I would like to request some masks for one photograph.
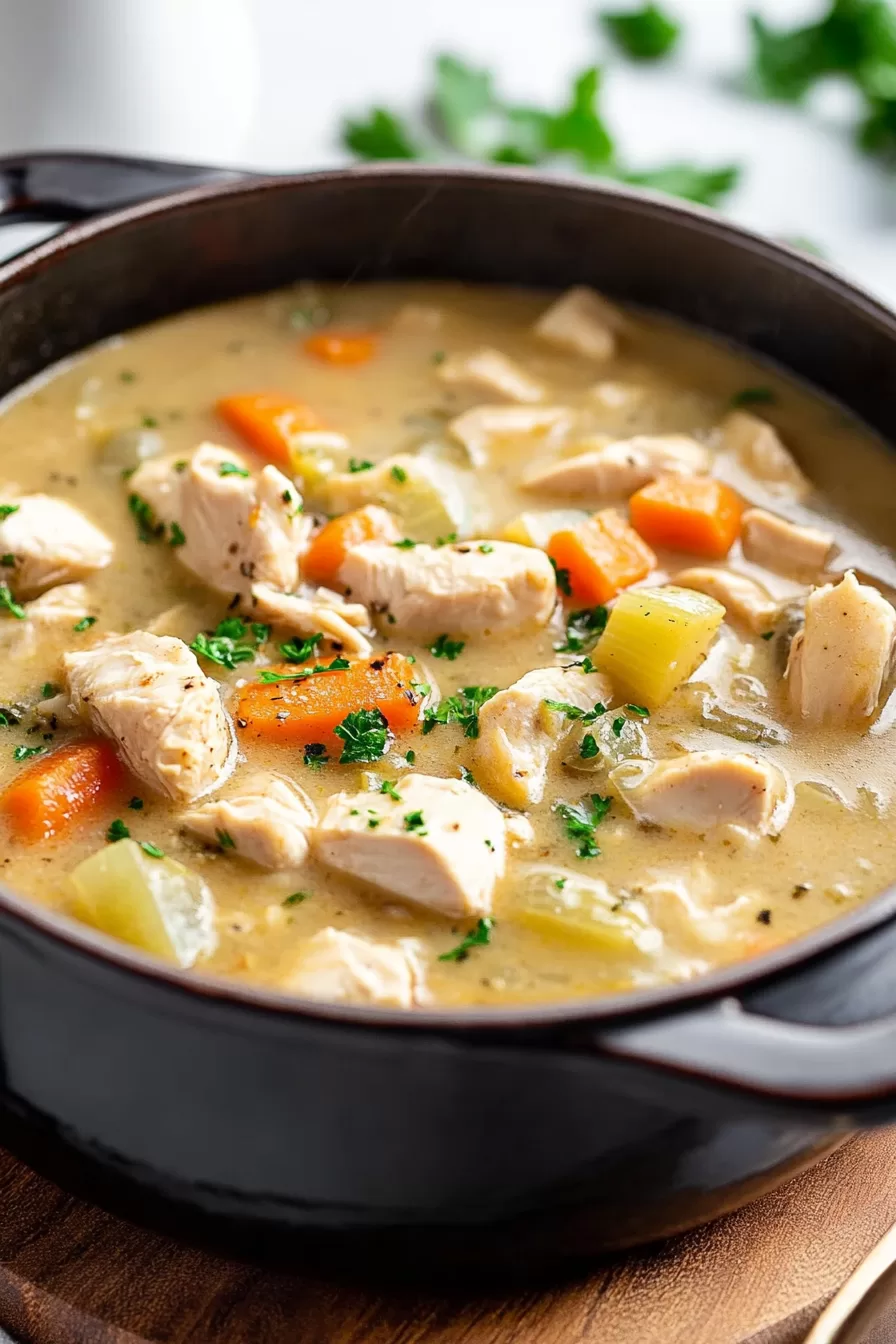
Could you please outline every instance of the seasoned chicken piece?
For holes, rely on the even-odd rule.
[[[561,406],[543,407],[481,405],[467,411],[449,423],[448,430],[467,451],[471,463],[475,468],[488,465],[493,448],[501,444],[517,444],[522,440],[529,446],[536,442],[540,445],[558,443],[567,431],[572,419],[569,409]]]
[[[655,762],[633,761],[622,764],[610,772],[609,779],[640,822],[701,833],[719,825],[732,824],[750,828],[761,834],[778,834],[788,820],[793,803],[793,792],[788,779],[778,767],[745,753],[729,754],[711,749]]]
[[[185,566],[211,587],[223,592],[248,594],[254,581],[287,593],[296,587],[299,578],[298,557],[312,522],[299,512],[303,500],[292,482],[274,467],[268,464],[257,474],[250,473],[241,455],[212,443],[202,443],[185,465],[172,456],[151,460],[137,470],[128,483],[131,492],[149,505],[158,523],[179,528],[182,539],[173,552]]]
[[[775,625],[781,605],[755,580],[728,568],[692,567],[674,574],[674,582],[678,587],[691,589],[713,598],[724,606],[728,621],[741,623],[754,633],[764,634]]]
[[[316,856],[337,870],[376,886],[388,893],[450,917],[489,914],[495,883],[504,875],[506,846],[504,817],[498,808],[477,789],[461,780],[409,774],[398,785],[399,798],[366,792],[356,794],[340,793],[330,798],[324,815],[312,838]]]
[[[531,671],[483,704],[479,714],[479,736],[476,742],[473,771],[480,786],[500,801],[512,807],[524,809],[543,800],[548,767],[552,756],[575,726],[575,714],[572,719],[561,709],[551,708],[551,703],[568,705],[581,712],[591,710],[597,702],[608,705],[613,694],[610,682],[603,676],[585,673],[577,668],[547,667]]]
[[[686,435],[642,435],[601,446],[535,469],[524,476],[522,484],[527,489],[591,500],[597,504],[605,500],[627,497],[661,474],[691,475],[708,471],[711,456],[703,444]]]
[[[794,636],[785,674],[792,708],[800,717],[814,722],[859,720],[875,714],[884,679],[889,671],[896,632],[896,610],[876,589],[859,583],[851,571],[839,582],[815,589],[806,600],[804,628]]]
[[[298,995],[334,1003],[367,1003],[406,1008],[412,1007],[423,999],[423,972],[416,943],[406,938],[393,945],[377,942],[328,926],[315,934],[301,947],[294,969],[280,982],[283,988]]]
[[[44,638],[72,630],[73,626],[90,614],[88,590],[82,583],[73,583],[55,587],[25,606],[26,618],[22,620],[12,619],[0,619],[0,648],[5,656],[18,660],[35,656]]]
[[[733,411],[726,416],[722,423],[722,450],[732,454],[742,469],[755,479],[769,493],[792,499],[800,499],[810,491],[810,484],[772,426],[758,417],[744,411]]]
[[[835,545],[833,534],[812,527],[798,526],[759,508],[746,510],[742,516],[741,545],[745,558],[777,574],[806,582],[816,581]]]
[[[438,367],[438,379],[449,385],[463,384],[487,394],[492,394],[517,403],[533,403],[542,400],[545,394],[545,386],[499,350],[487,347],[482,347],[466,355],[453,355]]]
[[[284,628],[291,633],[307,637],[320,633],[343,650],[354,655],[363,656],[372,651],[371,642],[359,627],[370,626],[370,615],[364,605],[346,602],[337,594],[325,589],[314,590],[311,596],[281,593],[267,585],[257,583],[252,585],[250,599],[246,605],[251,617]]]
[[[151,788],[180,802],[190,802],[222,784],[235,762],[235,740],[215,682],[203,673],[192,651],[179,639],[140,632],[106,637],[87,650],[66,653],[63,658],[68,710],[115,743],[123,760],[133,774]]]
[[[61,500],[40,493],[9,500],[3,507],[14,510],[0,520],[0,552],[5,559],[2,578],[17,599],[24,601],[37,597],[54,586],[72,583],[108,566],[112,559],[114,548],[113,542],[75,507]]]
[[[625,328],[625,319],[622,312],[589,287],[577,286],[567,291],[547,309],[534,326],[535,334],[551,344],[595,360],[609,360],[616,352],[617,334]]]
[[[259,771],[241,778],[227,796],[213,799],[185,813],[182,820],[186,828],[206,840],[270,870],[300,868],[307,857],[309,831],[317,822],[317,812],[310,798],[298,785],[285,776],[271,772]]]
[[[553,611],[556,595],[555,575],[548,558],[543,552],[513,543],[496,541],[487,543],[472,542],[436,547],[421,545],[409,550],[371,541],[350,549],[338,574],[347,595],[357,598],[375,611],[389,614],[400,632],[419,635],[496,633],[545,624]]]

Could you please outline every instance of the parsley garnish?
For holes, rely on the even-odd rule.
[[[680,37],[681,25],[663,12],[654,3],[648,3],[642,10],[600,14],[600,22],[623,52],[633,60],[648,61],[658,60],[671,52]]]
[[[21,762],[43,753],[46,751],[46,747],[42,746],[29,747],[24,745],[18,745],[13,752],[13,759],[17,762]]]
[[[457,539],[457,532],[452,532],[442,537],[437,537],[435,544],[438,547],[456,543]]]
[[[387,795],[396,801],[401,801],[401,796],[398,790],[395,782],[387,780],[383,780],[380,789],[380,793]]]
[[[41,688],[41,696],[43,699],[47,699],[57,694],[58,692],[58,688],[53,682],[44,682]]]
[[[219,829],[215,832],[217,841],[221,849],[236,849],[236,844],[229,832],[223,829]]]
[[[72,627],[74,632],[79,633],[86,631],[96,623],[98,618],[94,616],[86,616],[82,618]]]
[[[284,898],[282,905],[287,907],[298,904],[309,898],[311,893],[304,891],[297,891]]]
[[[132,810],[139,811],[143,810],[144,804],[142,799],[136,796],[131,798],[127,806]]]
[[[549,557],[555,575],[557,587],[564,596],[571,596],[572,594],[569,571],[567,568],[559,568],[553,557]]]
[[[577,843],[577,856],[582,859],[596,857],[601,853],[594,837],[595,829],[606,816],[612,804],[612,798],[602,797],[598,794],[593,794],[576,804],[558,803],[555,809],[565,823],[566,835],[572,842]]]
[[[322,768],[329,763],[329,756],[325,744],[321,743],[309,743],[304,747],[303,761],[304,765],[313,770],[317,770]]]
[[[106,839],[108,843],[114,843],[130,837],[130,831],[126,824],[120,819],[114,819],[110,825],[106,833]]]
[[[142,543],[149,544],[159,540],[164,534],[165,529],[164,524],[158,522],[150,505],[137,494],[132,493],[128,499],[128,507],[137,524],[138,538]]]
[[[18,726],[20,719],[16,713],[8,707],[0,709],[0,727],[9,727]]]
[[[570,720],[580,720],[585,724],[590,724],[607,712],[605,707],[601,702],[597,702],[590,710],[584,710],[567,702],[546,699],[542,702],[551,710],[562,713]]]
[[[441,634],[430,647],[430,652],[433,656],[453,661],[461,654],[465,646],[464,641],[453,641],[445,634]]]
[[[174,469],[178,474],[182,474],[187,468],[189,464],[187,460],[182,459],[174,462]]]
[[[392,466],[390,473],[391,476],[397,483],[402,484],[406,482],[407,478],[407,473],[405,469],[398,464]]]
[[[386,752],[389,736],[388,722],[380,710],[374,708],[360,710],[349,713],[341,723],[335,727],[334,732],[345,744],[339,759],[341,764],[357,762],[368,762],[380,759]]]
[[[423,837],[429,833],[425,830],[425,821],[423,812],[419,809],[405,815],[404,820],[404,828],[406,831],[413,832]]]
[[[416,761],[416,753],[412,750],[408,750],[405,755],[405,758],[408,764],[413,766]]]
[[[583,759],[590,759],[595,757],[599,754],[600,748],[593,734],[589,733],[584,736],[580,745],[580,757]]]
[[[297,664],[306,662],[316,653],[317,647],[323,639],[323,633],[315,633],[302,641],[296,635],[286,642],[279,645],[279,650],[284,659],[288,662]]]
[[[472,787],[478,787],[474,775],[466,766],[460,765],[460,776],[463,781]]]
[[[145,413],[141,418],[141,425],[145,428],[157,428],[159,423],[156,417]]]
[[[375,160],[414,159],[420,157],[420,152],[411,139],[409,133],[398,118],[386,109],[374,107],[365,120],[345,119],[342,129],[342,138],[344,145],[361,159]]]
[[[374,465],[372,461],[351,457],[348,464],[350,473],[354,474],[372,469]]]
[[[21,506],[19,505],[0,504],[0,521],[2,521],[19,511]]]
[[[173,548],[178,548],[186,543],[186,537],[181,527],[175,520],[170,525],[170,536],[168,544]]]
[[[136,373],[132,370],[124,369],[119,372],[119,380],[123,383],[131,383],[135,381],[137,377]]]
[[[6,568],[15,568],[17,561],[15,555],[11,553],[7,553],[0,557],[0,565]]]
[[[650,713],[649,709],[647,707],[630,703],[627,703],[624,707],[627,711],[639,718],[648,718]]]
[[[230,461],[225,461],[220,464],[219,469],[219,477],[225,477],[236,476],[246,478],[250,478],[250,471]]]
[[[612,731],[615,737],[619,738],[627,720],[623,714],[614,718],[611,725]]]
[[[285,681],[297,681],[306,679],[317,674],[335,671],[347,670],[351,665],[349,660],[341,657],[335,657],[328,666],[318,663],[311,668],[306,668],[294,673],[279,673],[266,669],[260,672],[260,680],[265,683],[273,683]]]
[[[438,961],[457,962],[466,960],[471,950],[476,947],[488,945],[495,922],[493,918],[487,916],[479,919],[473,930],[465,936],[459,944],[447,952],[439,956]]]
[[[165,857],[163,850],[151,842],[140,842],[140,847],[147,856],[156,859],[160,859]]]
[[[478,738],[479,734],[478,714],[482,706],[499,691],[497,686],[466,686],[455,695],[443,699],[437,707],[429,706],[425,709],[422,730],[424,735],[430,733],[437,724],[446,724],[457,723],[461,725],[465,736],[469,738]]]
[[[378,828],[382,820],[377,812],[373,809],[368,809],[368,816],[367,825],[368,829],[374,829]]]
[[[559,878],[555,879],[554,883],[555,887],[559,890],[564,890],[569,878],[563,877]]]
[[[391,544],[396,548],[406,550],[414,549],[418,544],[416,541],[409,538],[404,538]]]
[[[256,651],[268,638],[270,631],[268,626],[255,623],[249,625],[238,616],[231,616],[221,621],[212,633],[200,632],[190,645],[191,650],[200,656],[225,668],[232,670],[242,663],[254,661]]]
[[[7,609],[13,617],[19,620],[26,620],[26,613],[25,608],[14,600],[8,585],[4,584],[0,584],[0,609]]]
[[[478,547],[479,552],[483,554],[489,554],[494,552],[494,546],[490,543],[481,543]]]
[[[745,387],[730,398],[730,405],[735,408],[753,405],[771,403],[775,401],[775,395],[772,390],[766,387]]]
[[[774,629],[761,633],[761,639],[765,641],[769,641],[774,638],[775,633]]]

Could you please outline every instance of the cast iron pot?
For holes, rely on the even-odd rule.
[[[62,1183],[133,1216],[238,1239],[244,1247],[294,1252],[296,1239],[359,1263],[431,1269],[527,1269],[659,1237],[711,1218],[766,1191],[864,1126],[896,1120],[896,889],[785,948],[687,985],[549,1007],[407,1013],[307,1003],[236,983],[184,975],[0,889],[0,1112],[4,1142]],[[517,172],[398,166],[199,185],[162,200],[143,198],[223,175],[177,166],[58,156],[0,164],[6,219],[85,220],[0,269],[0,394],[97,340],[181,310],[302,279],[443,277],[556,286],[582,283],[689,322],[783,366],[847,405],[885,437],[896,441],[896,316],[815,261],[751,235],[708,213],[647,194]]]

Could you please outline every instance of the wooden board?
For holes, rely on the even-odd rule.
[[[800,1344],[826,1302],[896,1218],[896,1129],[853,1139],[811,1171],[747,1209],[649,1251],[633,1252],[598,1265],[590,1277],[544,1291],[442,1298],[428,1291],[371,1289],[342,1282],[248,1266],[147,1233],[67,1195],[0,1152],[0,1322],[23,1344],[338,1344]]]

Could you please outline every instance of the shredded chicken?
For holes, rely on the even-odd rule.
[[[710,456],[704,445],[686,435],[642,435],[585,451],[538,468],[524,476],[522,484],[527,489],[578,498],[588,498],[597,504],[605,500],[627,497],[660,474],[694,475],[709,470]]]
[[[724,823],[742,826],[762,834],[778,834],[787,821],[793,806],[793,792],[786,774],[776,766],[745,753],[730,754],[713,750],[688,753],[683,756],[654,762],[630,761],[615,768],[609,775],[610,780],[640,822],[701,833]]]
[[[317,810],[308,795],[288,777],[271,772],[259,771],[242,777],[226,796],[213,799],[185,813],[182,820],[187,829],[207,841],[269,870],[301,868],[308,854],[308,834],[317,821]]]
[[[545,394],[545,386],[526,372],[522,367],[498,350],[487,347],[482,347],[465,355],[454,355],[444,361],[438,368],[438,378],[448,385],[467,385],[486,394],[502,397],[511,402],[530,403],[541,401]]]
[[[744,411],[733,411],[722,421],[722,450],[732,455],[741,468],[770,494],[798,500],[806,495],[812,487],[773,427],[758,417]]]
[[[57,585],[66,585],[83,579],[110,564],[115,549],[112,541],[76,508],[62,500],[40,494],[13,497],[11,493],[4,492],[3,506],[14,510],[0,520],[0,553],[4,558],[2,580],[18,600],[25,601],[35,598]]]
[[[307,637],[321,633],[331,642],[352,655],[364,656],[372,652],[372,644],[362,629],[370,626],[370,614],[363,604],[346,602],[337,594],[325,589],[314,590],[311,596],[281,593],[265,584],[252,584],[250,597],[247,607],[252,617],[283,628],[291,633]]]
[[[742,517],[741,545],[746,559],[778,574],[805,582],[814,582],[824,569],[835,544],[833,535],[817,528],[806,526],[798,526],[761,509],[755,508],[746,511]]]
[[[568,409],[562,406],[544,407],[481,405],[467,411],[449,423],[449,432],[466,450],[473,467],[488,466],[492,453],[498,445],[525,442],[529,448],[534,444],[551,446],[560,442],[568,429],[572,418]]]
[[[538,320],[534,327],[535,334],[548,343],[601,362],[612,358],[616,351],[617,335],[626,326],[622,312],[596,292],[584,286],[577,286],[570,289],[552,304]]]
[[[392,945],[374,941],[328,926],[319,931],[302,946],[293,968],[281,982],[283,988],[298,995],[333,1003],[363,1003],[404,1008],[410,1008],[424,1000],[423,973],[418,946],[414,940],[406,939]]]
[[[502,813],[486,796],[464,781],[410,773],[398,785],[399,798],[366,792],[356,794],[340,793],[331,798],[313,840],[316,856],[337,870],[364,881],[388,893],[450,917],[489,914],[495,885],[504,874],[506,849],[505,825]]]
[[[752,578],[727,568],[693,567],[674,574],[674,583],[679,587],[692,589],[713,598],[725,607],[727,620],[745,625],[753,633],[763,634],[773,627],[779,614],[780,605],[765,588]]]
[[[806,600],[804,628],[793,637],[786,672],[791,707],[803,718],[815,722],[830,720],[841,722],[866,719],[875,713],[885,678],[889,672],[896,633],[896,610],[876,589],[859,583],[851,571],[840,582],[815,589]]]

